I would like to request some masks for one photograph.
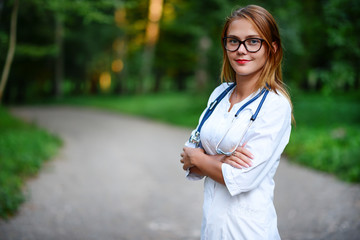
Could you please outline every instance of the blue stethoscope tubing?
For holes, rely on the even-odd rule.
[[[210,105],[206,111],[198,127],[194,133],[190,136],[189,141],[189,142],[194,143],[197,147],[201,147],[200,136],[200,132],[202,127],[206,121],[210,116],[211,115],[218,104],[236,85],[236,83],[233,83],[218,96]],[[239,144],[245,134],[257,117],[266,98],[269,92],[269,90],[265,88],[263,88],[259,93],[239,108],[234,117],[236,118],[242,110],[257,99],[262,95],[264,95],[263,96],[254,114],[250,117],[250,122],[243,134],[240,141],[239,140]],[[224,152],[220,150],[219,154],[223,154],[228,155],[229,153]],[[221,139],[216,148],[218,149],[218,147],[221,141],[222,141],[226,134],[225,134],[223,138]]]

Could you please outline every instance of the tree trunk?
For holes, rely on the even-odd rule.
[[[55,44],[57,48],[57,55],[55,65],[54,94],[56,98],[61,98],[63,95],[63,91],[62,87],[63,83],[64,67],[63,41],[64,37],[64,32],[63,23],[61,18],[58,13],[55,18]]]
[[[3,97],[3,94],[8,78],[10,70],[14,55],[15,51],[16,43],[17,20],[18,11],[19,5],[19,0],[15,0],[14,3],[13,10],[11,16],[10,36],[9,43],[9,47],[7,56],[2,74],[0,85],[0,105]]]
[[[4,4],[4,0],[0,0],[0,20],[1,18],[2,12]]]
[[[154,83],[152,91],[155,93],[156,93],[160,92],[161,88],[162,79],[162,75],[158,72],[154,74],[156,75],[155,76]]]
[[[115,52],[115,60],[117,60],[119,65],[115,64],[116,68],[112,71],[115,72],[114,85],[114,94],[122,94],[127,92],[127,88],[125,79],[127,74],[127,65],[126,59],[127,51],[127,42],[129,41],[126,33],[128,24],[126,18],[127,11],[125,7],[118,1],[115,2],[119,6],[115,12],[115,20],[117,27],[121,30],[118,37],[114,41],[113,45]]]
[[[211,40],[208,36],[204,35],[199,40],[198,62],[195,74],[196,78],[196,89],[201,92],[204,88],[208,80],[207,65],[208,65],[207,56],[207,52],[211,45]]]
[[[143,60],[140,77],[137,91],[141,93],[144,89],[144,85],[145,85],[144,81],[151,80],[153,79],[153,75],[152,71],[156,44],[158,40],[160,30],[159,23],[162,15],[163,7],[163,0],[150,0],[149,3],[148,24],[147,22],[145,41],[145,46],[143,56]]]
[[[152,72],[154,57],[155,49],[155,45],[146,45],[142,56],[142,64],[140,77],[136,91],[139,93],[141,93],[145,91],[146,90],[145,87],[147,81],[152,81],[153,79],[153,72]]]

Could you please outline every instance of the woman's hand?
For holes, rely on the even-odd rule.
[[[180,161],[183,165],[183,169],[186,170],[194,166],[193,162],[195,158],[200,157],[201,157],[201,155],[205,154],[205,152],[204,150],[200,148],[195,148],[185,147],[184,146],[183,151],[181,154],[182,159]]]
[[[246,143],[239,147],[238,147],[232,155],[224,158],[222,160],[223,163],[226,163],[232,166],[233,167],[241,169],[243,168],[247,168],[252,166],[252,160],[254,157],[251,153],[251,152],[246,149],[245,148]]]

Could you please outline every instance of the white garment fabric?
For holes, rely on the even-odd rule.
[[[291,107],[288,100],[282,95],[270,91],[256,119],[245,135],[242,143],[247,141],[246,148],[254,155],[253,164],[250,168],[237,169],[223,162],[222,169],[225,185],[216,182],[209,177],[205,177],[204,188],[203,214],[201,236],[201,240],[269,240],[280,239],[277,227],[277,217],[273,201],[273,197],[275,184],[273,179],[280,160],[280,156],[289,140],[291,129]],[[229,113],[230,103],[229,99],[233,90],[231,90],[218,105],[203,126],[200,135],[202,146],[208,155],[216,155],[216,146],[230,126],[231,128],[221,144],[223,150],[228,151],[235,146],[249,122],[250,118],[257,108],[262,96],[246,107],[232,125],[231,123],[237,110],[257,93],[255,93],[233,106]],[[209,99],[208,105],[230,85],[223,83],[214,90]],[[203,178],[188,172],[186,177],[192,180],[198,180]],[[194,147],[194,145],[187,142],[185,146]],[[205,110],[200,117],[200,122],[204,114]]]

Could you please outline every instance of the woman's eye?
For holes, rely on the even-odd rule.
[[[238,40],[234,39],[229,39],[229,43],[232,44],[238,44]]]
[[[249,39],[247,40],[248,44],[252,45],[256,45],[260,43],[260,40],[256,39]]]

